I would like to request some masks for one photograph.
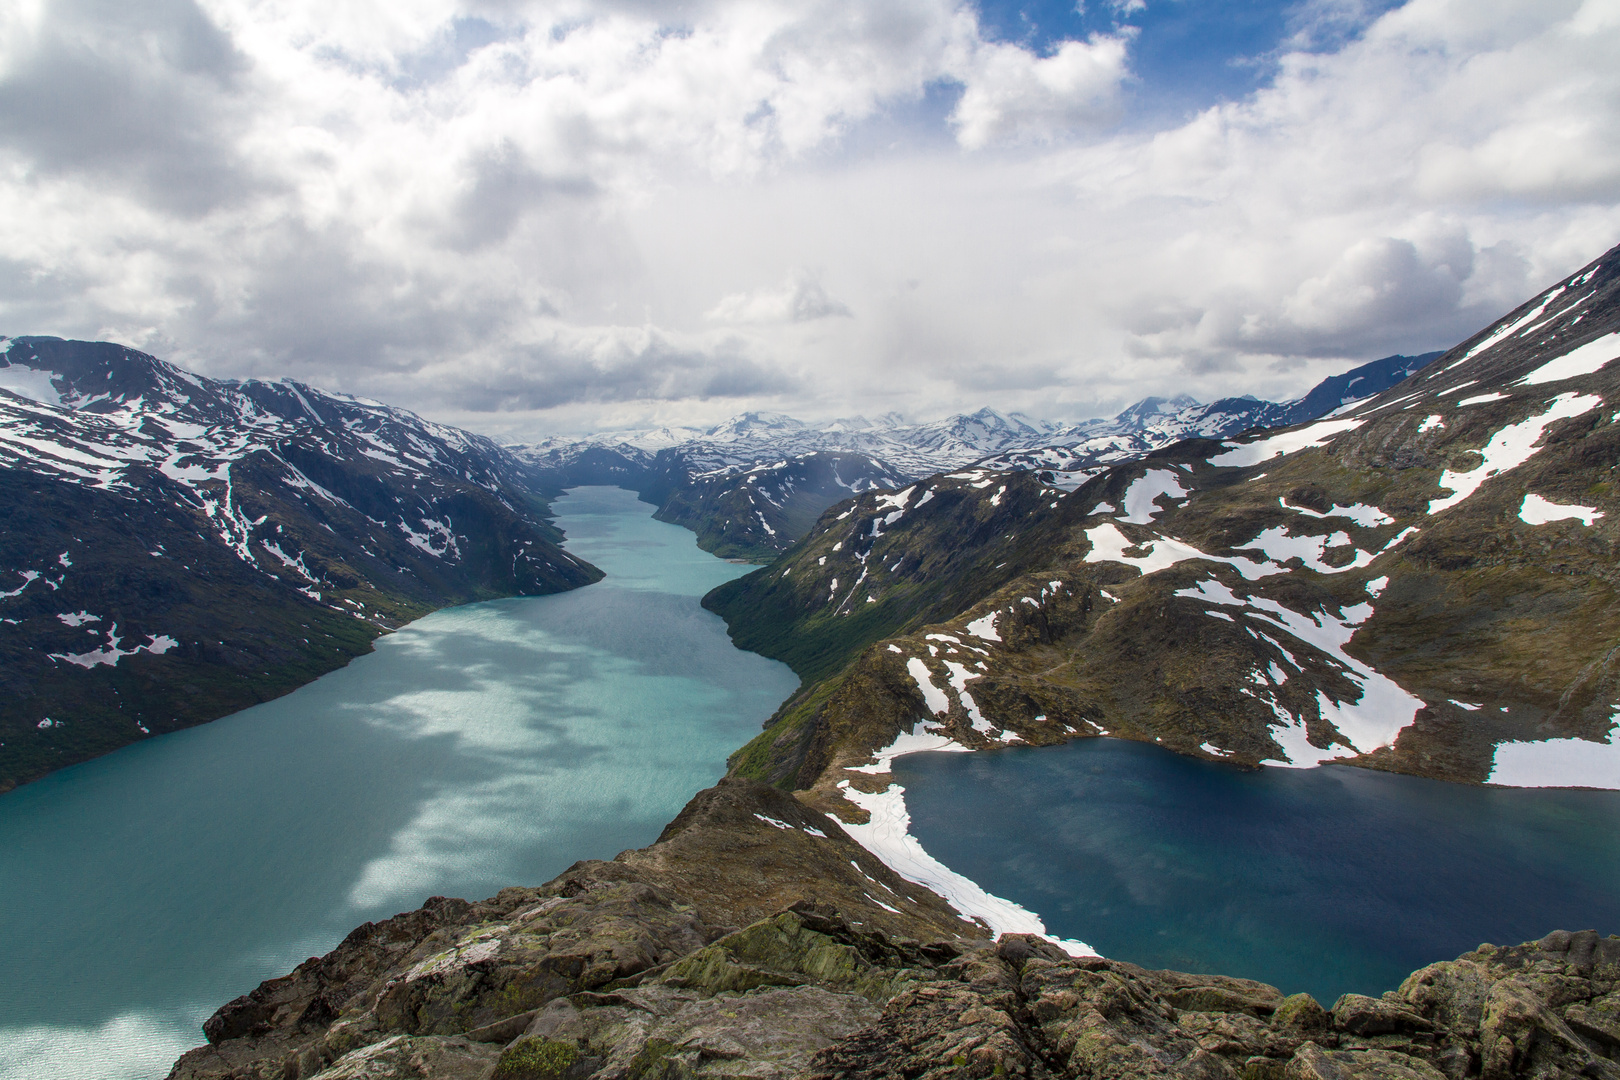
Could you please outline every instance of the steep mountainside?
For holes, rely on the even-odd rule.
[[[656,519],[684,526],[697,533],[699,546],[723,558],[755,559],[772,556],[809,531],[824,510],[854,493],[897,486],[907,479],[882,463],[863,454],[818,451],[757,465],[692,473],[688,463],[665,451],[654,464],[645,494],[658,505]]]
[[[1443,1080],[1575,1077],[1620,1080],[1620,938],[1562,931],[1511,949],[1491,946],[1423,968],[1380,998],[1346,993],[1327,1009],[1310,997],[1245,979],[1148,969],[1095,957],[1076,957],[1032,934],[1007,934],[993,944],[874,860],[833,820],[766,786],[733,780],[698,795],[654,846],[606,862],[581,862],[540,888],[508,888],[480,904],[435,897],[420,909],[356,929],[337,948],[221,1007],[203,1026],[209,1042],[177,1061],[169,1080],[671,1080],[991,1077],[1228,1080]]]
[[[662,430],[619,438],[601,437],[581,442],[554,441],[514,449],[541,488],[555,491],[579,483],[612,483],[631,488],[659,507],[655,517],[693,529],[704,549],[725,557],[769,561],[807,533],[821,511],[855,493],[900,485],[940,471],[966,466],[1038,472],[1046,484],[1069,489],[1116,464],[1188,437],[1225,437],[1256,428],[1283,426],[1313,419],[1388,388],[1441,355],[1433,352],[1416,357],[1390,356],[1324,381],[1301,400],[1279,403],[1244,397],[1202,404],[1190,398],[1146,398],[1113,417],[1069,426],[1037,422],[984,409],[930,424],[906,426],[890,415],[873,422],[857,416],[818,429],[778,414],[746,413],[705,432]]]
[[[1614,472],[1620,459],[1620,324],[1620,249],[1616,249],[1454,349],[1398,386],[1329,420],[1235,442],[1193,438],[1108,470],[1067,494],[1022,475],[973,470],[936,477],[895,494],[873,493],[826,513],[810,536],[776,564],[717,589],[705,602],[728,619],[739,642],[795,665],[807,685],[733,761],[734,771],[807,792],[812,802],[863,821],[860,793],[884,789],[874,752],[913,739],[981,748],[1110,734],[1251,765],[1339,762],[1463,781],[1620,787],[1620,746],[1610,741],[1620,695],[1615,549],[1620,527]]]
[[[209,381],[122,346],[44,338],[0,340],[0,759],[0,790],[140,739],[213,719],[287,691],[366,652],[375,636],[439,606],[484,598],[557,592],[596,580],[600,573],[562,550],[516,459],[487,439],[425,421],[411,413],[295,384]]]

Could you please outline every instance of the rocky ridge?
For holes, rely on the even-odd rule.
[[[208,1044],[181,1057],[169,1080],[618,1080],[710,1078],[1184,1077],[1214,1080],[1442,1080],[1620,1076],[1620,938],[1559,931],[1525,945],[1480,950],[1423,968],[1379,998],[1347,994],[1330,1006],[1253,981],[1142,968],[1096,957],[1074,957],[1039,937],[1006,934],[994,942],[923,896],[889,905],[904,886],[849,839],[837,823],[767,785],[731,779],[697,796],[654,846],[607,862],[581,862],[543,887],[507,889],[481,904],[435,897],[418,910],[357,928],[336,949],[224,1006],[204,1024]]]
[[[427,421],[408,412],[290,382],[208,380],[123,346],[45,338],[0,339],[0,675],[0,790],[132,742],[223,716],[301,685],[363,653],[378,635],[440,606],[501,596],[555,592],[595,581],[601,573],[562,550],[521,462],[488,439]]]

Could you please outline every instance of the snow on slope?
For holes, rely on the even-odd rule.
[[[465,491],[478,488],[516,517],[523,490],[523,464],[488,438],[430,422],[406,410],[289,381],[219,381],[200,377],[150,356],[108,343],[69,342],[51,338],[0,338],[0,467],[126,497],[174,502],[199,512],[216,539],[250,568],[290,585],[317,601],[328,586],[285,532],[245,506],[244,490],[302,506],[316,522],[340,512],[362,524],[365,535],[343,537],[371,555],[384,543],[399,544],[449,567],[465,560],[469,528],[455,519]],[[510,555],[514,566],[550,567],[557,553],[540,554],[531,541],[516,541]]]

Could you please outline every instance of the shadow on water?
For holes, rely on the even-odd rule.
[[[906,788],[913,833],[933,856],[994,892],[1040,913],[1053,934],[1085,940],[1104,955],[1149,967],[1240,975],[1311,994],[1329,1006],[1341,992],[1381,993],[1424,964],[1454,957],[1484,942],[1518,943],[1560,928],[1620,932],[1620,792],[1529,790],[1476,787],[1343,767],[1247,771],[1124,740],[1086,739],[1058,747],[975,754],[919,754],[895,762],[895,779]]]
[[[579,858],[604,858],[651,841],[690,796],[723,773],[724,760],[797,685],[787,667],[732,648],[722,622],[696,603],[706,589],[747,570],[700,552],[686,530],[650,520],[651,507],[616,489],[584,489],[554,504],[571,549],[609,573],[603,582],[567,594],[478,604],[439,612],[377,642],[377,651],[283,698],[53,774],[0,800],[0,1076],[161,1076],[178,1052],[201,1041],[197,1025],[219,1004],[333,945],[357,923],[412,908],[434,893],[482,898],[509,884],[543,882]]]

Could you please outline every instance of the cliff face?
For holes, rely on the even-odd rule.
[[[482,904],[436,898],[417,911],[356,929],[338,948],[224,1006],[204,1025],[209,1042],[177,1062],[170,1080],[382,1080],[625,1080],[693,1078],[1150,1077],[1263,1080],[1620,1077],[1620,938],[1559,931],[1534,944],[1481,950],[1422,969],[1380,999],[1348,994],[1326,1010],[1310,998],[1246,980],[1162,971],[1096,958],[1076,959],[1042,939],[1011,934],[994,943],[928,893],[893,876],[826,818],[773,787],[730,779],[697,796],[654,846],[605,862],[583,862],[540,888],[509,888]]]

